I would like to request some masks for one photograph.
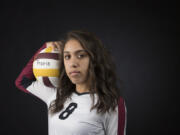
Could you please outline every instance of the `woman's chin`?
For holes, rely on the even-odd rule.
[[[71,79],[71,82],[76,85],[81,83],[79,80],[75,79]]]
[[[71,79],[71,82],[76,85],[82,84],[82,81],[78,79]]]

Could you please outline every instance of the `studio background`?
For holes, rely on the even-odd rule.
[[[8,135],[12,134],[19,135],[48,135],[47,109],[45,104],[37,98],[22,92],[15,87],[14,81],[28,61],[34,54],[45,42],[50,41],[58,40],[62,34],[70,30],[79,29],[86,29],[96,34],[110,51],[116,63],[118,77],[124,82],[123,93],[126,102],[127,110],[127,135],[162,135],[177,134],[175,122],[177,110],[176,103],[177,96],[173,91],[177,89],[176,75],[178,60],[177,55],[176,36],[176,3],[168,1],[150,1],[146,2],[140,1],[123,1],[118,3],[108,2],[97,3],[85,1],[84,2],[70,1],[65,2],[59,1],[48,1],[39,3],[27,2],[8,2],[4,4],[0,10],[1,20],[1,71],[1,92],[0,96],[1,114],[1,125],[2,135]]]

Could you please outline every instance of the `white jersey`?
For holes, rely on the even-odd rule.
[[[88,92],[84,93],[81,93],[73,92],[71,99],[69,99],[65,102],[64,107],[61,111],[57,113],[52,115],[49,112],[48,117],[48,127],[49,135],[117,135],[118,127],[118,106],[116,107],[116,111],[115,111],[101,115],[96,113],[96,109],[93,109],[90,113],[90,109],[92,105],[92,100],[89,93]],[[34,81],[31,85],[26,88],[29,92],[43,100],[47,105],[47,107],[49,107],[51,102],[56,98],[56,89],[54,88],[47,87],[39,82],[38,81]],[[95,104],[97,101],[97,96],[95,93]]]

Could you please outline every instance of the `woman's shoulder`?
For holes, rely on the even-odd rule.
[[[118,104],[124,104],[125,102],[125,101],[124,97],[120,96],[118,99]]]

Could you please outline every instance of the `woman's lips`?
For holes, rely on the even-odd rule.
[[[74,72],[70,72],[70,75],[73,77],[77,76],[77,74],[78,76],[80,72],[78,71],[72,71]]]

